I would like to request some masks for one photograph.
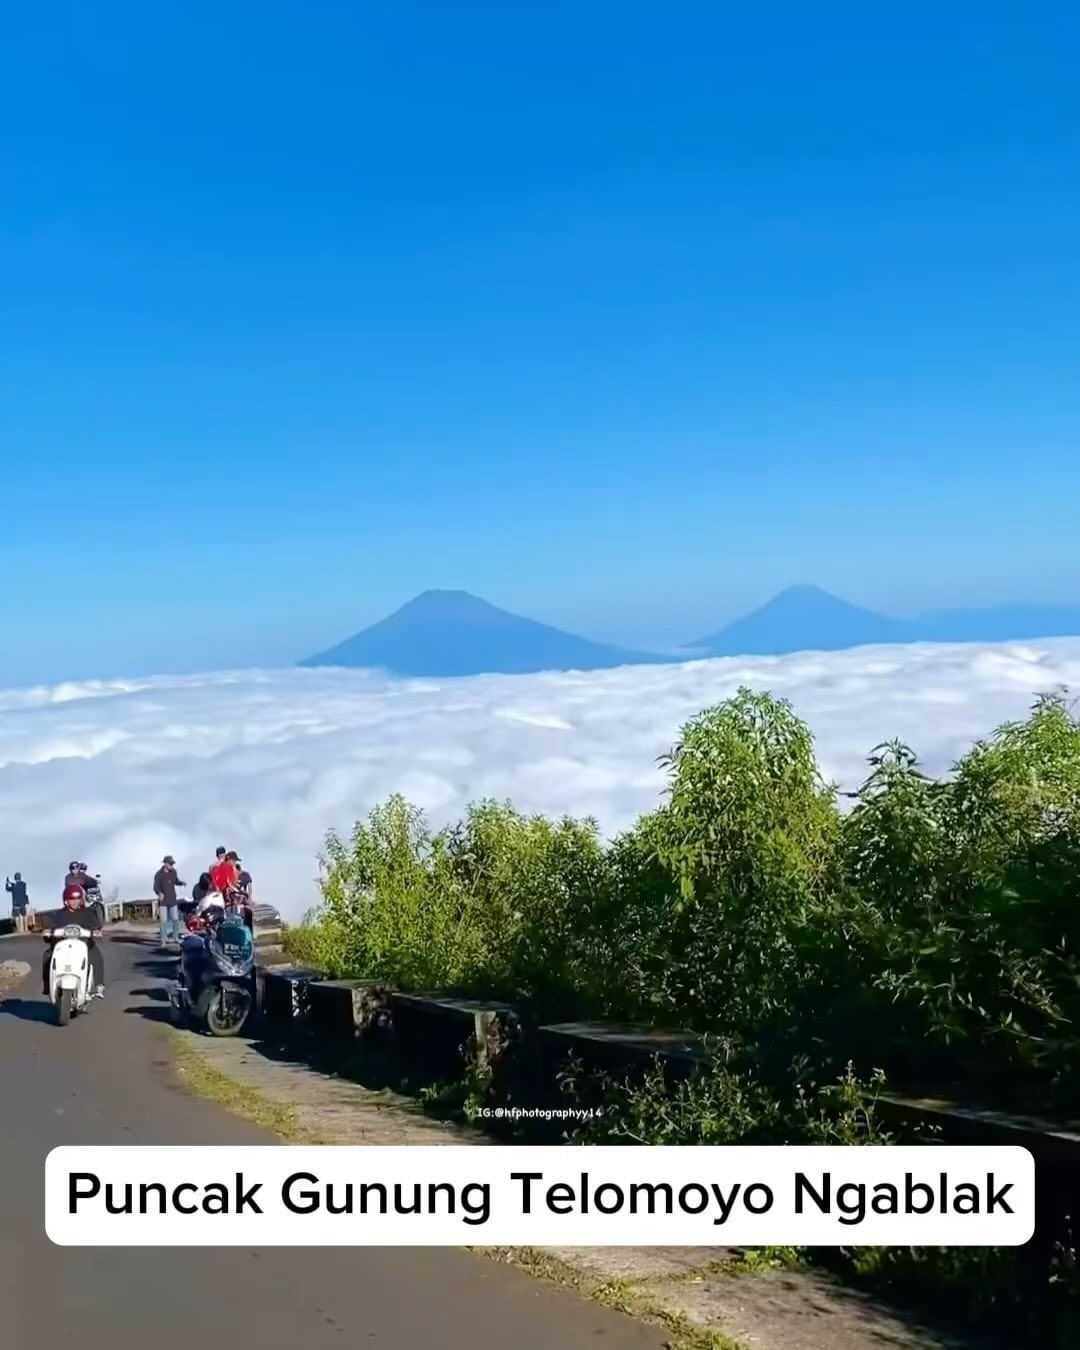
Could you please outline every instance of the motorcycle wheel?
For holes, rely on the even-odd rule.
[[[64,1026],[69,1023],[72,1011],[72,991],[68,988],[63,988],[58,991],[55,1004],[56,1020],[58,1026]]]
[[[225,998],[223,989],[217,988],[207,1001],[204,1014],[203,1021],[209,1034],[216,1037],[233,1037],[240,1033],[248,1018],[251,1007],[250,995],[241,995],[235,992],[231,998]]]

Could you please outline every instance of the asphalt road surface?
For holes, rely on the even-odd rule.
[[[276,1350],[342,1350],[346,1347],[438,1347],[442,1350],[549,1350],[554,1347],[607,1346],[614,1350],[658,1350],[665,1334],[516,1271],[459,1251],[440,1249],[82,1249],[53,1247],[43,1231],[44,1162],[49,1149],[60,1144],[268,1144],[272,1136],[173,1085],[158,1024],[168,1013],[160,991],[173,966],[145,942],[117,937],[106,943],[107,997],[88,1014],[59,1029],[40,991],[40,939],[0,941],[0,958],[26,959],[33,967],[28,981],[0,1001],[0,1345],[16,1350],[173,1350],[218,1350],[230,1346]]]

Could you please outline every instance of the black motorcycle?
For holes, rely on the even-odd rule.
[[[210,1035],[222,1037],[239,1035],[250,1015],[255,1001],[254,949],[252,933],[241,915],[214,905],[195,917],[195,904],[189,901],[180,905],[189,927],[181,941],[181,952],[176,981],[171,992],[174,1021],[193,1022]]]

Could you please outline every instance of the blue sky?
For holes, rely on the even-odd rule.
[[[1080,492],[1080,11],[1072,4],[544,4],[110,4],[7,7],[0,84],[0,453],[4,508],[0,682],[290,660],[330,644],[429,586],[463,586],[505,606],[602,638],[645,643],[691,639],[791,581],[816,581],[854,600],[900,612],[937,604],[1080,599],[1076,521]]]

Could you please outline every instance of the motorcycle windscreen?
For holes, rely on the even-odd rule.
[[[219,924],[216,934],[216,942],[225,956],[231,961],[240,963],[247,960],[253,955],[253,946],[252,935],[246,926],[239,922],[226,921]]]

